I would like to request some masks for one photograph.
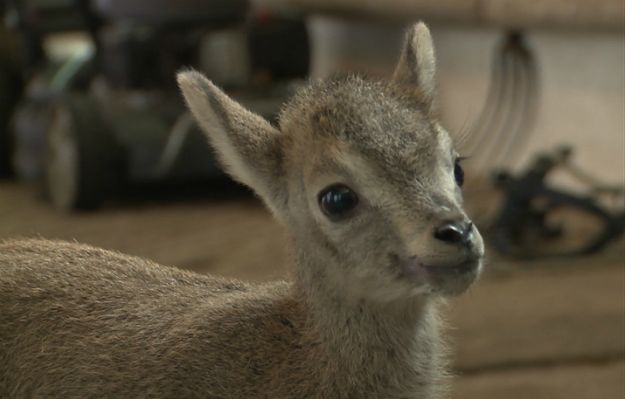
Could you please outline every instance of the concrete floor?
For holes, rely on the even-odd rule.
[[[625,246],[620,241],[600,255],[575,260],[517,264],[491,258],[484,277],[469,293],[450,302],[448,313],[450,342],[457,375],[453,397],[467,399],[507,398],[540,399],[625,398]],[[275,279],[287,275],[286,234],[255,199],[233,189],[234,199],[198,195],[191,201],[181,199],[164,201],[133,199],[130,205],[111,206],[95,213],[71,215],[57,214],[26,189],[10,182],[0,182],[0,238],[33,236],[75,240],[146,257],[164,264],[256,281]]]

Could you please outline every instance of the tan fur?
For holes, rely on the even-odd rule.
[[[434,56],[429,30],[420,23],[409,32],[393,82],[377,82],[354,76],[313,83],[298,93],[285,107],[278,129],[238,105],[196,71],[180,73],[179,82],[188,105],[232,176],[255,189],[279,220],[290,229],[294,264],[293,281],[259,285],[198,275],[132,257],[79,244],[39,240],[0,242],[0,398],[44,397],[77,398],[101,397],[270,398],[401,398],[428,399],[444,397],[447,386],[444,352],[439,336],[438,306],[441,297],[463,293],[477,276],[484,247],[477,231],[471,236],[471,247],[461,248],[433,238],[433,230],[445,221],[466,220],[460,192],[453,178],[454,153],[449,135],[438,123],[433,112]],[[351,218],[338,222],[329,220],[319,209],[318,192],[335,182],[349,185],[361,199]],[[472,273],[453,273],[458,262],[473,262]]]

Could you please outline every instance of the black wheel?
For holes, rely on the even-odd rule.
[[[3,65],[0,65],[0,176],[11,176],[13,171],[11,163],[13,154],[13,147],[12,136],[9,122],[21,94],[21,80],[20,76],[7,68]]]
[[[115,191],[119,182],[120,159],[121,151],[106,123],[100,115],[95,102],[85,95],[75,94],[63,97],[55,104],[48,133],[45,168],[45,189],[50,200],[56,208],[64,210],[91,210],[99,207],[103,200],[109,198]]]

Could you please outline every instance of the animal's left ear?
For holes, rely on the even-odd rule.
[[[434,48],[432,38],[429,30],[423,22],[419,22],[410,28],[405,37],[405,40],[400,58],[393,75],[393,80],[398,83],[412,85],[416,87],[420,96],[429,107],[432,107],[435,101],[436,93],[436,64]]]
[[[215,149],[221,163],[233,178],[255,190],[277,217],[281,217],[281,212],[285,205],[285,197],[286,193],[282,167],[282,134],[262,117],[249,111],[228,96],[196,70],[178,73],[178,82],[189,108]]]

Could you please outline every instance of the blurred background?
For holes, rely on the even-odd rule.
[[[625,3],[621,0],[384,0],[3,0],[0,11],[0,238],[32,236],[76,240],[149,258],[168,265],[254,281],[266,281],[286,276],[286,234],[249,191],[230,181],[216,165],[213,154],[190,117],[175,86],[175,72],[183,67],[199,69],[249,108],[275,122],[282,103],[306,80],[348,70],[383,77],[391,74],[406,26],[421,19],[431,27],[437,51],[441,117],[465,157],[467,208],[488,241],[488,262],[484,277],[467,295],[452,301],[448,314],[456,378],[454,398],[625,398],[625,240]]]

